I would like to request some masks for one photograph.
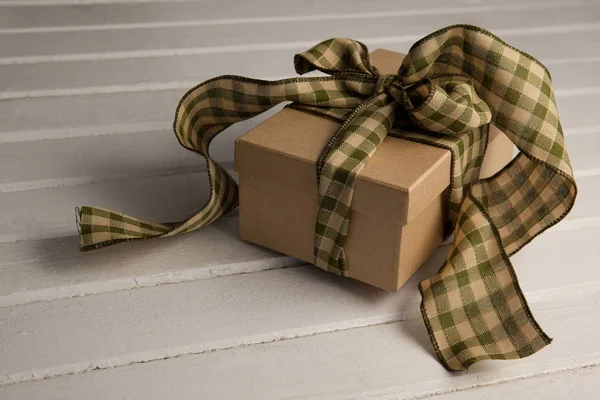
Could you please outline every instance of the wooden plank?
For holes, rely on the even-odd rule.
[[[201,81],[220,75],[229,74],[269,78],[295,76],[292,59],[294,53],[306,48],[273,50],[191,55],[165,56],[146,58],[93,60],[94,61],[50,62],[28,64],[0,65],[0,98],[6,98],[95,93],[153,90],[171,88],[186,89]],[[594,79],[599,60],[591,55],[600,53],[600,30],[587,33],[552,33],[542,36],[515,35],[508,38],[510,44],[534,55],[547,65],[552,74],[555,87],[561,89],[588,87]],[[377,46],[401,52],[408,52],[410,43],[385,43]],[[579,43],[575,47],[569,43]]]
[[[197,172],[206,170],[204,158],[183,148],[178,142],[173,133],[166,131],[152,131],[127,135],[108,135],[47,141],[38,141],[15,143],[7,143],[0,145],[0,157],[4,166],[0,172],[0,192],[4,192],[95,183],[110,180],[130,179],[134,177],[154,177]],[[231,161],[228,158],[220,161]],[[228,144],[233,138],[228,138]]]
[[[587,218],[596,218],[600,216],[600,211],[596,211],[598,198],[600,198],[600,175],[596,174],[588,176],[579,177],[576,171],[576,180],[579,190],[575,205],[571,211],[567,218],[581,220]]]
[[[141,125],[142,129],[149,124],[159,125],[167,129],[172,123],[176,105],[186,89],[137,93],[126,93],[46,98],[17,99],[0,101],[0,118],[3,122],[0,128],[0,142],[17,141],[30,136],[30,139],[55,138],[78,136],[85,136],[87,132],[94,135],[101,126],[108,129],[99,131],[103,134],[119,132],[132,126]]]
[[[529,358],[522,360],[475,364],[467,374],[446,372],[435,360],[422,321],[414,320],[312,336],[183,357],[169,357],[159,361],[106,369],[99,371],[0,387],[0,394],[7,398],[33,398],[43,396],[48,399],[95,399],[120,397],[133,399],[194,398],[229,399],[233,398],[258,399],[300,398],[305,399],[332,399],[349,398],[362,399],[411,398],[430,395],[550,373],[561,369],[583,367],[600,363],[600,337],[588,333],[600,329],[600,308],[596,297],[589,304],[558,309],[534,305],[534,311],[540,320],[556,337],[556,343]],[[332,307],[328,304],[315,304],[315,310]],[[109,339],[118,339],[121,335],[114,332]],[[224,327],[220,322],[215,328],[219,330]]]
[[[600,367],[587,367],[564,371],[523,379],[512,380],[495,385],[480,386],[476,384],[470,389],[453,393],[443,393],[444,399],[451,400],[467,400],[475,398],[484,398],[488,400],[503,400],[508,398],[537,399],[555,400],[574,399],[595,399],[600,391]]]
[[[181,96],[185,93],[184,89],[176,90],[156,91],[141,93],[126,93],[48,98],[14,99],[0,102],[0,118],[3,122],[0,128],[0,136],[4,137],[7,132],[14,137],[32,130],[55,130],[59,131],[64,129],[110,125],[120,125],[147,124],[151,122],[172,123],[176,106]]]
[[[79,372],[209,351],[395,321],[419,318],[417,282],[438,270],[444,259],[447,248],[440,248],[398,293],[388,293],[350,279],[344,279],[309,266],[268,271],[94,295],[11,306],[0,308],[0,343],[7,343],[0,347],[0,384]],[[565,308],[567,304],[579,304],[583,298],[599,299],[600,273],[594,260],[600,256],[600,250],[592,240],[599,231],[597,227],[568,232],[550,233],[541,237],[523,250],[514,260],[521,284],[530,302],[539,309]],[[576,256],[582,261],[575,264],[567,262]],[[31,282],[38,281],[34,273],[29,276]],[[541,274],[550,269],[553,274]]]
[[[597,267],[596,257],[600,256],[600,246],[595,246],[593,240],[598,227],[589,227],[569,231],[565,231],[552,228],[537,238],[512,257],[511,261],[518,275],[521,286],[528,295],[529,301],[543,301],[545,296],[551,300],[556,292],[557,300],[562,289],[570,295],[576,297],[579,292],[573,288],[579,287],[584,292],[586,282],[590,284],[589,290],[594,290],[600,280],[600,272]]]
[[[96,252],[83,253],[79,251],[76,237],[41,240],[30,240],[0,244],[0,307],[40,301],[65,298],[180,282],[301,265],[301,261],[240,240],[237,231],[237,218],[226,217],[201,230],[184,236],[157,241],[131,243],[125,246],[116,246]]]
[[[593,157],[594,149],[600,148],[600,135],[596,134],[585,134],[583,135],[579,135],[567,136],[567,146],[573,168],[577,171],[581,171],[582,176],[591,175],[597,175],[600,171],[597,156]],[[564,120],[569,113],[561,112],[561,117],[565,116]]]
[[[321,21],[279,22],[248,26],[241,24],[234,29],[226,25],[187,27],[149,28],[98,31],[34,33],[14,34],[12,40],[0,40],[0,62],[4,64],[48,61],[143,57],[154,55],[181,54],[192,48],[194,53],[216,53],[265,48],[293,48],[309,46],[328,37],[353,37],[370,43],[403,42],[409,44],[440,27],[454,23],[457,18],[453,15],[437,15],[411,16],[407,18],[382,16],[375,18],[362,18],[360,24],[351,24],[344,20],[333,20],[325,24]],[[586,31],[597,31],[600,27],[595,13],[597,6],[568,3],[560,8],[552,7],[529,10],[499,10],[493,13],[483,12],[469,14],[469,21],[507,37],[515,34],[581,30]],[[390,26],[397,27],[395,38],[390,38]]]
[[[123,2],[108,4],[41,5],[24,7],[18,4],[10,6],[4,5],[0,19],[0,31],[28,30],[45,31],[59,30],[112,29],[119,27],[140,27],[157,25],[168,26],[179,25],[233,25],[246,22],[261,23],[277,20],[298,21],[316,19],[322,20],[363,18],[372,15],[408,16],[434,14],[467,14],[475,12],[494,12],[500,9],[528,9],[544,4],[551,7],[556,4],[565,4],[565,1],[544,2],[540,0],[523,4],[517,0],[506,1],[501,4],[473,4],[467,1],[448,2],[443,0],[430,0],[426,2],[415,3],[408,0],[395,1],[387,0],[378,0],[369,2],[336,0],[321,3],[317,2],[297,3],[287,1],[263,0],[259,3],[250,3],[227,0],[226,1],[178,2],[175,8],[168,2]],[[580,5],[594,1],[579,1]]]

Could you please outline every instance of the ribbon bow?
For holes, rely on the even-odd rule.
[[[210,198],[203,208],[183,222],[162,224],[138,219],[99,208],[83,207],[77,212],[82,251],[120,242],[177,235],[205,226],[238,205],[237,185],[223,167],[210,158],[208,150],[212,139],[231,124],[254,116],[284,101],[292,101],[291,106],[334,118],[343,124],[325,148],[318,162],[319,207],[315,231],[315,265],[342,275],[347,273],[344,245],[350,221],[350,208],[355,178],[387,134],[448,149],[452,155],[447,234],[454,233],[454,239],[446,263],[435,276],[418,284],[422,296],[421,311],[438,359],[448,370],[461,370],[480,360],[521,358],[534,353],[552,341],[533,318],[519,285],[509,258],[540,233],[563,219],[573,206],[577,192],[558,116],[549,73],[539,61],[507,44],[483,29],[467,25],[454,25],[433,33],[414,44],[403,61],[397,75],[382,75],[371,65],[366,45],[349,39],[330,39],[295,57],[295,67],[300,74],[317,69],[329,76],[266,81],[234,76],[223,76],[206,81],[187,92],[178,105],[174,125],[176,137],[182,146],[205,157],[211,188]],[[504,169],[488,179],[479,180],[479,170],[485,151],[490,121],[513,141],[520,152]]]
[[[349,115],[340,118],[344,122],[325,148],[317,163],[317,174],[319,186],[319,205],[315,238],[315,266],[343,275],[347,274],[347,261],[343,249],[348,230],[350,208],[355,178],[394,125],[407,118],[415,125],[427,131],[443,134],[463,134],[487,125],[491,120],[492,114],[486,103],[478,96],[471,81],[462,76],[446,75],[437,76],[412,70],[406,62],[402,64],[397,75],[383,75],[371,64],[368,51],[364,44],[348,39],[332,39],[321,43],[306,52],[295,55],[295,70],[300,74],[316,70],[329,74],[332,78],[341,79],[345,91],[350,92],[355,99],[361,101]],[[407,58],[415,53],[412,49]]]

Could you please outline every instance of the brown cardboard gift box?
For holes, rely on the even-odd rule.
[[[350,277],[390,291],[398,290],[430,255],[443,240],[443,229],[445,192],[450,183],[450,152],[444,149],[388,136],[357,177],[352,205],[352,216],[345,248],[348,261],[348,273]],[[239,175],[240,192],[239,227],[241,237],[246,240],[312,263],[318,198],[316,175],[316,162],[326,144],[341,125],[336,121],[287,107],[236,141],[235,150],[235,168]],[[513,145],[503,133],[492,127],[481,173],[481,178],[493,175],[512,159]],[[386,50],[376,50],[371,55],[373,64],[384,74],[396,73],[404,55]]]

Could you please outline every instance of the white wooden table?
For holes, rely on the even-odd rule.
[[[453,1],[271,0],[252,1],[212,0],[0,0],[0,399],[263,399],[416,398],[439,395],[451,399],[596,399],[600,390],[600,159],[600,2],[589,0],[457,0]],[[180,220],[202,204],[207,191],[202,159],[182,149],[169,131],[176,103],[188,87],[216,75],[231,73],[267,78],[293,76],[292,55],[323,39],[340,35],[362,40],[370,46],[407,52],[411,43],[435,29],[457,22],[478,24],[542,60],[551,70],[569,150],[581,193],[570,216],[512,258],[537,320],[556,341],[546,349],[524,360],[478,363],[467,373],[450,374],[436,360],[419,314],[416,282],[438,270],[447,248],[443,246],[399,293],[391,294],[302,265],[297,261],[238,240],[235,214],[185,237],[116,246],[92,253],[78,253],[73,208],[78,205],[98,205],[158,220]],[[221,162],[232,163],[232,140],[265,117],[235,127],[218,139],[214,154]]]

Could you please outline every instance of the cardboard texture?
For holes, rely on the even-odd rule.
[[[445,192],[450,183],[450,152],[436,147],[391,137],[387,137],[357,177],[352,206],[352,217],[345,249],[348,260],[349,276],[377,287],[392,291],[397,291],[442,242]],[[241,237],[246,240],[312,263],[318,192],[316,177],[316,162],[326,144],[341,125],[336,121],[295,109],[286,108],[237,140],[235,147],[235,168],[239,175],[240,190],[239,227]],[[513,143],[501,132],[493,127],[490,133],[488,147],[481,172],[481,178],[493,175],[513,158]],[[384,74],[396,73],[404,55],[386,50],[375,50],[371,55],[373,64]]]

